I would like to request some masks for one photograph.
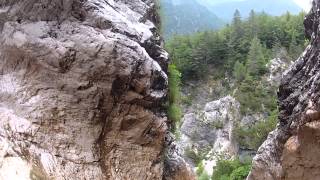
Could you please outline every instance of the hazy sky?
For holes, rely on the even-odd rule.
[[[311,1],[313,0],[294,0],[296,3],[306,11],[309,11],[311,7]],[[197,1],[204,2],[211,4],[217,4],[222,2],[237,1],[244,1],[242,0],[199,0]]]
[[[304,10],[309,11],[311,7],[311,0],[294,0],[297,4],[303,8]]]

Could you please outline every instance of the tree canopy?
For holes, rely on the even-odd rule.
[[[303,23],[305,14],[302,12],[297,15],[293,15],[288,12],[284,15],[275,17],[264,13],[257,13],[252,10],[247,19],[242,19],[239,11],[235,11],[232,23],[219,31],[209,31],[201,32],[190,35],[179,35],[175,36],[166,42],[166,48],[171,55],[171,59],[179,71],[181,71],[183,80],[194,78],[201,78],[205,76],[208,68],[222,69],[230,74],[233,73],[234,66],[237,62],[247,66],[249,73],[254,76],[263,74],[265,70],[263,67],[274,55],[274,49],[281,50],[285,50],[288,59],[292,60],[297,58],[304,48],[305,42]]]

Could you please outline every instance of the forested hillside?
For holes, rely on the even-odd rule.
[[[161,8],[163,31],[163,36],[167,39],[176,34],[182,35],[209,30],[215,30],[223,28],[225,24],[230,23],[232,19],[234,11],[237,9],[242,13],[243,17],[247,18],[252,9],[259,13],[264,12],[269,15],[278,16],[286,12],[289,12],[293,14],[297,14],[303,9],[292,0],[270,0],[266,1],[256,0],[218,0],[220,1],[212,0],[159,0]]]
[[[218,31],[207,31],[198,33],[191,35],[179,35],[175,36],[166,42],[166,47],[170,54],[173,62],[181,72],[185,80],[192,78],[203,78],[207,75],[208,67],[213,68],[217,70],[231,74],[233,69],[237,70],[242,65],[248,72],[257,70],[249,67],[251,62],[250,58],[250,54],[257,56],[261,56],[258,63],[258,67],[263,69],[269,60],[277,56],[284,56],[291,60],[296,58],[302,50],[305,44],[304,30],[302,24],[305,14],[293,15],[289,13],[278,17],[270,16],[264,13],[256,13],[251,10],[249,18],[243,20],[239,11],[236,11],[231,24]],[[257,73],[251,72],[250,76],[261,76],[263,72]],[[234,67],[235,64],[240,65]],[[213,67],[209,65],[214,65]]]
[[[265,13],[257,13],[252,10],[247,18],[242,18],[239,11],[235,11],[231,24],[218,31],[206,31],[197,33],[190,35],[181,35],[175,36],[166,42],[166,48],[171,56],[170,75],[170,97],[172,100],[169,107],[169,118],[173,119],[177,124],[176,129],[178,131],[180,124],[184,124],[180,120],[184,112],[188,112],[185,107],[192,106],[191,111],[198,111],[194,105],[197,101],[198,94],[197,90],[200,86],[204,86],[208,82],[212,82],[213,86],[208,87],[208,93],[212,99],[207,99],[207,102],[221,98],[228,95],[234,97],[239,104],[240,119],[249,119],[256,116],[255,120],[249,123],[236,122],[231,134],[237,142],[239,146],[240,152],[255,152],[266,138],[269,132],[273,130],[277,123],[278,110],[277,105],[276,95],[278,87],[278,82],[271,80],[274,72],[270,72],[275,63],[281,65],[286,64],[285,68],[298,58],[308,42],[305,40],[303,25],[304,13],[293,15],[289,13],[279,16],[271,16]],[[219,156],[216,168],[213,174],[213,179],[218,180],[223,179],[223,177],[231,177],[231,174],[237,173],[241,174],[240,179],[246,177],[250,167],[250,162],[237,159],[222,158]],[[198,167],[197,174],[207,180],[208,176],[204,168],[203,162],[212,159],[212,150],[206,150],[202,147],[199,149],[186,149],[186,157],[192,159],[192,163]],[[215,129],[222,129],[225,125],[220,120],[209,126]],[[219,165],[233,167],[227,172]],[[179,93],[179,85],[184,92],[181,96]],[[190,83],[192,86],[193,92],[190,92]],[[209,121],[204,118],[204,122]],[[204,111],[204,115],[208,112]],[[183,109],[180,108],[182,104]]]

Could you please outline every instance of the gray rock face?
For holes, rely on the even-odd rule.
[[[283,76],[292,64],[294,62],[291,62],[287,60],[279,58],[274,58],[276,59],[272,59],[267,65],[268,70],[269,68],[269,76],[267,79],[271,86],[276,86],[277,88],[280,84],[281,80]]]
[[[161,47],[154,23],[158,20],[155,11],[155,2],[151,0],[50,0],[0,0],[0,144],[5,146],[0,146],[0,177],[6,177],[5,164],[13,158],[28,167],[30,176],[47,179],[149,179],[162,179],[164,166],[163,161],[164,143],[167,126],[166,118],[161,105],[167,93],[167,77],[165,73],[167,62],[167,54]]]
[[[233,142],[232,133],[235,124],[239,121],[240,117],[239,110],[239,104],[232,96],[228,96],[212,102],[207,103],[203,111],[201,111],[194,113],[186,114],[183,119],[183,123],[181,127],[181,131],[184,136],[188,139],[187,141],[200,148],[220,146],[224,146],[224,140],[229,142]]]
[[[290,180],[295,179],[304,180],[319,179],[319,148],[318,133],[320,129],[317,121],[320,120],[320,103],[319,99],[320,91],[320,77],[319,73],[320,67],[319,55],[320,51],[319,46],[320,37],[319,35],[320,11],[319,13],[320,4],[320,0],[314,0],[312,9],[305,19],[306,36],[310,38],[310,44],[300,58],[295,63],[287,74],[283,78],[280,86],[279,95],[280,115],[279,117],[280,123],[275,131],[271,133],[266,141],[260,148],[256,157],[254,158],[252,170],[248,178],[250,180],[258,180],[262,179],[266,180],[283,179]]]
[[[181,127],[181,132],[182,136],[178,144],[182,147],[183,154],[185,155],[184,158],[191,164],[193,163],[188,156],[188,152],[192,151],[207,157],[208,161],[204,161],[205,168],[208,173],[212,175],[213,166],[215,166],[216,160],[215,154],[220,153],[232,156],[236,155],[238,152],[238,144],[234,138],[233,134],[235,127],[241,120],[241,116],[239,111],[240,105],[232,96],[227,96],[218,100],[210,102],[206,104],[204,110],[198,110],[193,113],[186,114],[183,119],[183,123]],[[195,166],[197,164],[192,164]]]

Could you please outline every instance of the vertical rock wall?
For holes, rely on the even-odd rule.
[[[161,47],[161,42],[154,23],[158,23],[155,0],[0,0],[0,167],[0,177],[9,177],[5,162],[17,161],[26,166],[21,177],[29,174],[29,178],[56,179],[137,179],[163,179],[165,136],[167,132],[167,120],[162,106],[167,93],[167,77],[165,73],[167,64],[167,54]]]
[[[282,80],[279,91],[279,105],[280,114],[279,118],[280,122],[276,130],[269,134],[268,138],[260,148],[257,155],[254,159],[252,170],[247,180],[311,180],[320,179],[320,153],[319,149],[320,145],[319,136],[320,128],[319,124],[320,120],[320,49],[319,45],[320,41],[319,31],[320,13],[320,0],[314,0],[312,10],[307,16],[304,23],[307,37],[310,39],[310,44],[300,58],[295,62],[290,71],[286,74]]]

